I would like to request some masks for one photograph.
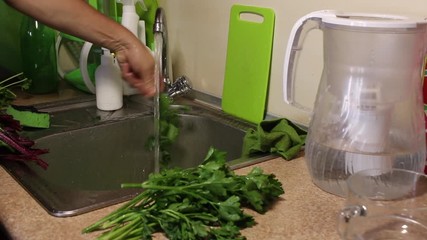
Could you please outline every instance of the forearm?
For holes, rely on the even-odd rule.
[[[83,0],[33,0],[6,0],[7,3],[20,11],[58,30],[81,38],[114,51],[118,51],[122,48],[124,43],[131,41],[138,40],[130,32],[126,31],[124,27],[105,16],[91,7]]]
[[[122,78],[127,81],[147,96],[153,96],[157,90],[154,87],[154,60],[151,53],[148,48],[144,46],[134,34],[118,23],[97,11],[89,5],[83,0],[5,0],[10,5],[16,9],[40,21],[45,24],[65,33],[67,33],[106,48],[114,52],[122,73]]]

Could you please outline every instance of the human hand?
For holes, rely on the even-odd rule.
[[[121,48],[115,52],[116,59],[118,60],[119,65],[122,74],[122,78],[134,87],[138,89],[142,94],[148,97],[154,96],[156,92],[155,82],[154,77],[154,59],[149,49],[143,45],[139,42],[134,42],[136,43],[129,44]]]

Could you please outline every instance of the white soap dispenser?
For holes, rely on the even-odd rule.
[[[141,20],[138,14],[137,15],[135,4],[139,2],[141,5],[143,10],[147,12],[147,8],[142,0],[117,0],[117,2],[123,4],[122,13],[122,19],[121,24],[134,34],[134,35],[138,37],[141,42],[145,45],[146,44],[145,25],[145,21]],[[131,86],[125,81],[123,81],[123,95],[133,95],[139,93],[139,91]]]
[[[116,110],[122,108],[123,104],[123,81],[121,77],[120,70],[116,61],[108,49],[102,48],[101,63],[97,68],[95,72],[96,94],[96,100],[97,108],[104,111],[111,111]]]

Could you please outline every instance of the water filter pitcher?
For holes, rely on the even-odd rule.
[[[313,182],[323,190],[343,197],[346,190],[345,180],[352,174],[359,171],[372,168],[390,169],[397,168],[419,171],[423,171],[426,151],[422,90],[422,75],[426,49],[426,31],[427,23],[424,19],[416,20],[401,16],[379,14],[345,13],[329,10],[312,12],[298,20],[293,27],[287,48],[284,70],[284,89],[285,101],[294,106],[311,112],[312,116],[310,121],[306,143],[305,157]],[[323,69],[313,110],[295,101],[294,92],[298,57],[303,47],[304,39],[310,31],[316,29],[323,33]]]

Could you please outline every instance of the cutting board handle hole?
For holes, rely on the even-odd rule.
[[[261,15],[256,13],[246,12],[241,12],[239,16],[240,20],[245,21],[259,23],[263,23],[264,21],[264,17]]]

